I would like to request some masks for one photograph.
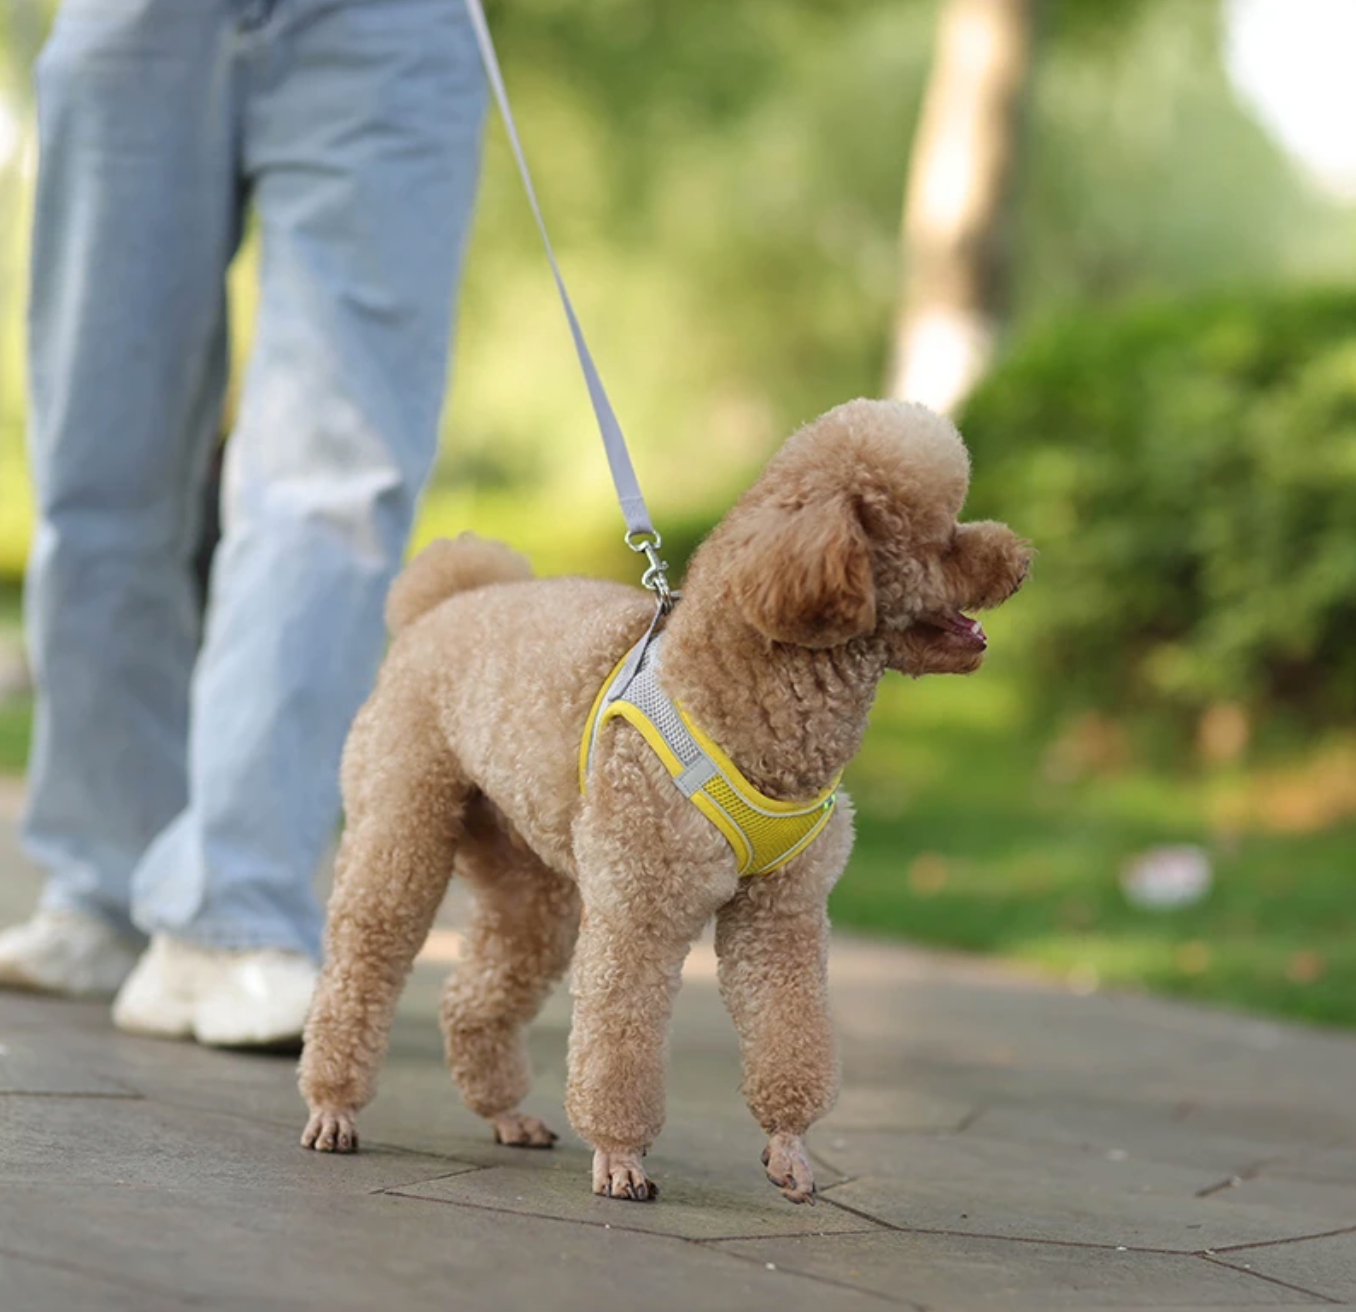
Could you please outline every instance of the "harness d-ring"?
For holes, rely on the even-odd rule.
[[[669,565],[657,554],[662,546],[662,537],[656,529],[628,531],[624,536],[625,544],[634,552],[645,555],[648,565],[642,576],[641,585],[655,594],[661,614],[668,614],[681,594],[674,592],[670,587],[667,576]]]

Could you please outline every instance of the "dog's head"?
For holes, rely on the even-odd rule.
[[[889,666],[910,674],[971,672],[981,664],[987,642],[981,626],[966,613],[999,605],[1019,588],[1033,553],[1007,526],[991,522],[957,523],[969,483],[969,455],[952,423],[918,404],[857,400],[830,411],[790,438],[710,541],[704,555],[724,576],[728,595],[750,625],[773,641],[815,648],[835,647],[874,634],[884,645]]]

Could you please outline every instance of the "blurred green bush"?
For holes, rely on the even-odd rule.
[[[976,482],[969,512],[1008,519],[1040,547],[1036,583],[1021,600],[1029,686],[1038,700],[1124,715],[1153,711],[1191,712],[1221,701],[1240,702],[1255,712],[1288,711],[1325,725],[1356,714],[1356,291],[1313,291],[1240,295],[1063,318],[1023,337],[971,398],[961,423],[975,457]]]

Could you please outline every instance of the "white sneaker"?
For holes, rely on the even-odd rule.
[[[274,1047],[299,1043],[317,978],[317,969],[306,955],[274,949],[232,950],[202,948],[157,934],[113,1003],[114,1025],[131,1032],[169,1038],[192,1038],[211,1047]]]
[[[0,933],[0,986],[83,997],[115,994],[135,965],[140,951],[139,944],[97,917],[71,909],[39,910],[29,921]]]
[[[192,1036],[194,1007],[199,985],[199,958],[207,954],[161,935],[156,934],[114,1000],[112,1018],[116,1027],[130,1032],[166,1038],[188,1038]]]

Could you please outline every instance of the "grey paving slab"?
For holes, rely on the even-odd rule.
[[[983,1105],[979,1099],[917,1088],[899,1080],[877,1084],[857,1083],[856,1073],[849,1062],[844,1074],[845,1086],[833,1111],[816,1129],[816,1137],[832,1136],[843,1130],[862,1130],[883,1129],[921,1133],[955,1131],[970,1123],[979,1113]]]
[[[1329,1182],[1346,1186],[1356,1182],[1356,1147],[1330,1147],[1299,1151],[1287,1156],[1282,1155],[1268,1170],[1268,1174],[1276,1177]]]
[[[191,1297],[213,1308],[224,1301],[252,1308],[398,1309],[402,1312],[539,1308],[571,1312],[618,1306],[656,1308],[678,1306],[739,1312],[759,1309],[822,1310],[828,1292],[834,1306],[853,1312],[881,1306],[876,1298],[786,1274],[704,1246],[662,1237],[569,1224],[527,1216],[514,1217],[387,1195],[342,1195],[317,1206],[312,1199],[251,1189],[135,1191],[110,1188],[24,1186],[0,1217],[0,1244],[46,1257],[78,1244],[84,1268],[150,1288],[159,1296]]]
[[[128,1285],[71,1269],[66,1264],[35,1261],[25,1257],[0,1252],[0,1284],[5,1312],[73,1312],[77,1309],[97,1309],[101,1312],[159,1312],[190,1306],[182,1297],[137,1285]]]
[[[1356,1304],[1356,1229],[1346,1233],[1279,1245],[1252,1248],[1217,1254],[1215,1261],[1300,1286],[1347,1305]]]
[[[1102,1155],[1113,1161],[1132,1159],[1194,1167],[1220,1180],[1265,1162],[1282,1160],[1296,1151],[1295,1143],[1282,1134],[1260,1137],[1192,1121],[1183,1104],[1147,1098],[1134,1101],[1109,1092],[996,1101],[980,1110],[966,1126],[968,1135],[976,1139],[1051,1146]]]
[[[889,1224],[906,1228],[1190,1252],[1327,1230],[1332,1197],[1318,1193],[1292,1196],[1283,1207],[1199,1194],[1212,1180],[1200,1169],[1044,1145],[1032,1145],[962,1136],[936,1139],[847,1134],[848,1149],[835,1152],[834,1164],[858,1177],[832,1189],[830,1198]]]
[[[1347,1135],[1356,1133],[1356,1103],[1345,1094],[1356,1080],[1356,1045],[1349,1036],[1137,996],[1102,994],[1080,997],[1046,984],[930,954],[902,954],[893,968],[878,954],[876,983],[860,983],[854,970],[837,988],[837,1011],[843,1031],[874,1053],[882,1083],[907,1068],[915,1084],[929,1089],[940,1080],[949,1092],[990,1098],[997,1094],[1065,1095],[1089,1088],[1136,1096],[1276,1114],[1308,1109],[1321,1119],[1323,1136],[1340,1126]],[[870,1067],[862,1067],[857,1078],[870,1076]]]
[[[0,1097],[19,1095],[46,1095],[132,1097],[138,1096],[134,1088],[98,1074],[81,1061],[39,1044],[20,1032],[0,1039]]]
[[[877,1233],[720,1243],[719,1247],[787,1271],[829,1278],[891,1298],[925,1306],[932,1312],[956,1309],[1154,1308],[1180,1307],[1215,1308],[1270,1307],[1294,1302],[1300,1295],[1237,1270],[1227,1270],[1192,1256],[1154,1255],[936,1235]]]
[[[305,1119],[305,1108],[296,1087],[295,1058],[218,1052],[188,1043],[167,1042],[120,1034],[110,1029],[107,1007],[0,993],[0,1031],[34,1049],[39,1043],[46,1059],[96,1071],[114,1086],[133,1089],[156,1102],[253,1119],[276,1127],[295,1139]],[[484,1124],[463,1108],[443,1064],[435,1020],[427,1014],[402,1014],[393,1037],[393,1054],[383,1068],[378,1099],[363,1117],[364,1137],[375,1143],[382,1139],[381,1129],[389,1127],[398,1143],[415,1151],[445,1152],[463,1140],[484,1138]],[[541,1114],[560,1117],[559,1096],[552,1107],[547,1093]],[[533,1035],[533,1048],[550,1035]],[[59,1034],[59,1049],[52,1041]]]
[[[189,1182],[204,1193],[221,1187],[248,1185],[255,1188],[324,1194],[359,1192],[426,1179],[471,1167],[447,1159],[374,1149],[346,1159],[302,1150],[296,1137],[239,1117],[163,1105],[149,1100],[11,1098],[0,1109],[0,1189],[23,1183],[114,1185],[137,1189],[169,1189]]]
[[[1315,1071],[1312,1077],[1317,1087],[1276,1096],[1258,1092],[1237,1091],[1191,1102],[1184,1121],[1194,1131],[1203,1135],[1223,1135],[1248,1139],[1259,1144],[1283,1145],[1290,1154],[1300,1153],[1313,1160],[1336,1148],[1356,1149],[1356,1100],[1329,1086],[1325,1077]],[[1339,1078],[1356,1079],[1355,1074]]]
[[[1346,1181],[1302,1179],[1279,1173],[1264,1167],[1255,1174],[1244,1177],[1236,1177],[1219,1188],[1211,1199],[1224,1207],[1265,1208],[1275,1212],[1312,1220],[1322,1218],[1324,1225],[1306,1225],[1302,1233],[1356,1226],[1356,1182],[1350,1177]]]

